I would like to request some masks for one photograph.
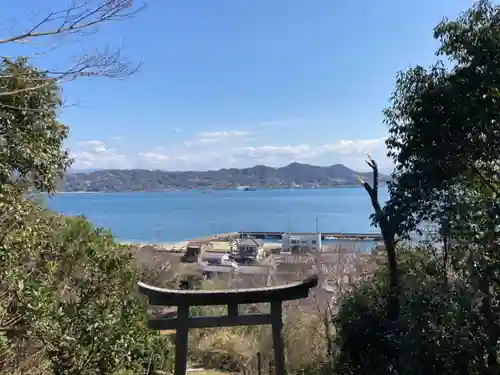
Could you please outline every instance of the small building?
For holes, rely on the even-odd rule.
[[[264,252],[264,241],[261,239],[248,238],[250,239],[243,239],[238,242],[237,247],[237,252],[232,257],[243,261],[246,260],[251,260],[262,259]]]
[[[185,254],[181,257],[181,262],[190,263],[196,263],[200,255],[207,251],[211,251],[209,250],[213,248],[213,246],[210,241],[191,241],[187,243]]]
[[[199,264],[201,268],[202,273],[208,278],[210,278],[214,275],[218,275],[232,273],[237,269],[238,265],[235,261],[230,258],[229,254],[219,253],[204,253],[200,258]]]
[[[223,264],[229,259],[229,255],[225,253],[215,252],[207,252],[202,254],[199,258],[199,263],[202,264],[209,264],[214,265]]]
[[[308,252],[321,251],[321,233],[284,233],[282,236],[282,242],[281,253],[285,253],[289,254],[294,253],[301,253]]]

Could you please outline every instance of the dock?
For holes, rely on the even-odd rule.
[[[382,237],[380,234],[372,233],[345,233],[325,232],[321,232],[321,236],[322,240],[334,239],[337,240],[354,240],[377,241],[382,241]],[[251,237],[261,239],[281,239],[283,234],[287,232],[239,232],[240,237]],[[291,232],[294,234],[300,235],[300,233]]]
[[[198,239],[200,240],[211,241],[227,241],[238,238],[252,237],[258,239],[268,239],[281,240],[285,231],[267,231],[263,232],[257,231],[242,231],[240,232],[236,232],[224,233],[203,238]],[[321,232],[321,236],[322,240],[347,240],[370,241],[382,241],[383,239],[381,235],[376,233],[354,233],[332,232]],[[301,232],[291,232],[300,236]]]

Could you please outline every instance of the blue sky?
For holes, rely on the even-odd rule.
[[[145,10],[132,19],[103,26],[97,35],[75,43],[69,40],[55,51],[33,59],[33,64],[61,66],[70,57],[82,51],[104,46],[123,46],[124,52],[133,62],[142,62],[142,69],[133,76],[121,81],[100,78],[79,80],[64,86],[66,106],[61,113],[61,120],[72,127],[67,145],[76,159],[75,168],[156,168],[173,170],[242,167],[260,164],[279,166],[294,161],[323,165],[341,163],[358,170],[366,169],[363,162],[366,152],[371,151],[387,169],[383,141],[388,131],[382,123],[381,112],[394,88],[396,72],[417,64],[428,65],[434,61],[437,43],[432,39],[432,28],[445,16],[453,18],[474,2],[461,0],[419,1],[245,0],[150,0]],[[2,6],[4,21],[3,35],[14,32],[6,21],[17,30],[32,24],[37,17],[50,9],[63,9],[70,0],[53,0],[46,2],[31,0],[15,0]],[[20,53],[20,46],[10,46],[12,55]],[[31,46],[22,46],[22,53],[29,54]]]

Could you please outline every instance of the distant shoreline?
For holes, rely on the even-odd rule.
[[[360,185],[359,179],[371,181],[373,177],[372,172],[359,172],[351,169],[341,164],[336,164],[328,166],[317,166],[294,162],[285,166],[277,168],[260,165],[248,168],[235,168],[206,171],[172,171],[137,169],[118,170],[114,169],[100,170],[88,173],[66,173],[60,183],[60,190],[68,192],[90,191],[95,192],[162,191],[204,189],[214,190],[240,189],[247,187],[252,189],[277,189],[300,188],[304,189],[327,188],[346,188]],[[391,177],[380,174],[379,179],[381,184]]]
[[[134,190],[130,191],[126,190],[120,191],[79,191],[81,190],[73,191],[65,191],[57,192],[56,195],[65,194],[79,194],[120,193],[177,193],[181,192],[204,191],[240,191],[236,188],[185,188],[183,189],[177,189],[155,190]],[[362,188],[364,187],[360,184],[356,185],[342,185],[319,187],[297,187],[293,188],[285,187],[256,187],[254,191],[241,191],[241,193],[251,193],[255,191],[262,190],[322,190],[329,189],[352,188]],[[378,185],[382,187],[386,185],[386,183]]]

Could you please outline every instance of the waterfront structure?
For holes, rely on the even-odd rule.
[[[237,253],[233,254],[233,258],[238,260],[245,261],[254,261],[263,258],[264,254],[264,241],[260,239],[248,238],[237,241]]]
[[[351,240],[382,241],[382,235],[375,233],[346,233],[322,232],[318,234],[320,234],[322,239]],[[275,232],[277,231],[253,232],[243,231],[245,232],[239,232],[238,234],[240,238],[247,238],[249,237],[259,239],[282,239],[283,231]]]
[[[210,277],[215,274],[220,275],[224,274],[243,275],[262,275],[266,276],[273,272],[273,267],[269,265],[261,265],[256,263],[254,259],[247,258],[247,262],[242,261],[239,263],[237,262],[238,258],[233,255],[226,253],[207,252],[200,256],[198,263],[200,271],[207,277]]]
[[[289,232],[282,235],[282,242],[281,253],[289,254],[294,253],[308,252],[321,251],[322,234],[318,232],[310,233],[303,232],[299,233],[293,233]]]
[[[225,253],[210,252],[206,252],[198,259],[200,259],[199,264],[215,265],[232,266],[237,266],[234,261],[230,258],[229,254]]]
[[[191,241],[187,244],[185,253],[181,259],[182,262],[191,263],[197,263],[198,259],[204,252],[209,251],[214,247],[209,241]]]
[[[236,262],[229,258],[228,254],[211,254],[210,258],[204,256],[200,263],[201,270],[203,274],[207,275],[225,273],[232,273],[238,268],[238,264]]]

